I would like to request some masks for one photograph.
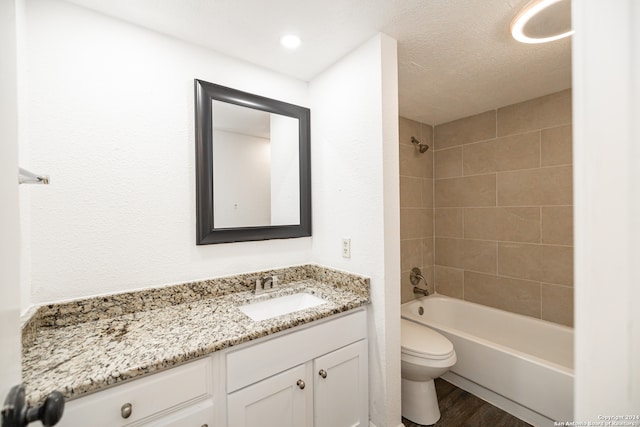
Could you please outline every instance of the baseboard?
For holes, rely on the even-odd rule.
[[[486,401],[508,413],[536,427],[549,427],[555,425],[552,420],[537,412],[531,410],[480,385],[449,371],[442,376],[441,378],[462,389]]]
[[[369,427],[375,427],[377,426],[370,421],[369,422]],[[403,423],[401,423],[396,427],[405,427]]]

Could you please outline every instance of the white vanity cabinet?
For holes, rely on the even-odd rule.
[[[216,352],[209,356],[97,392],[68,402],[58,427],[282,427],[368,427],[368,358],[366,308],[360,308]]]
[[[198,360],[92,394],[70,401],[66,405],[64,414],[58,426],[63,427],[79,427],[83,426],[100,427],[191,427],[214,426],[214,411],[211,358],[207,357]]]
[[[368,425],[368,355],[366,333],[366,311],[360,310],[341,317],[229,352],[226,356],[227,390],[227,427],[253,426],[268,427],[351,427]]]

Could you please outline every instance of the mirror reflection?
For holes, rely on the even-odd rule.
[[[224,228],[270,226],[275,225],[296,225],[300,223],[300,213],[299,152],[298,148],[299,120],[295,118],[219,101],[213,99],[211,108],[213,128],[212,141],[213,179],[213,220],[214,229]]]

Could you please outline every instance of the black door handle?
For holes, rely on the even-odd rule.
[[[22,385],[18,385],[11,388],[5,400],[2,412],[2,427],[26,427],[30,422],[41,421],[44,427],[51,427],[57,424],[63,415],[65,402],[64,396],[59,391],[54,391],[48,395],[42,405],[30,408],[26,405],[25,396],[25,390]]]

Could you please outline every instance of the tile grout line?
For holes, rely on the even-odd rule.
[[[489,172],[474,174],[456,176],[437,178],[434,177],[434,181],[437,180],[447,180],[474,177],[496,174],[512,173],[526,171],[539,170],[557,168],[573,167],[573,163],[567,163],[563,164],[545,166],[542,166],[529,168],[515,169]],[[405,176],[408,177],[413,177],[411,176]]]

